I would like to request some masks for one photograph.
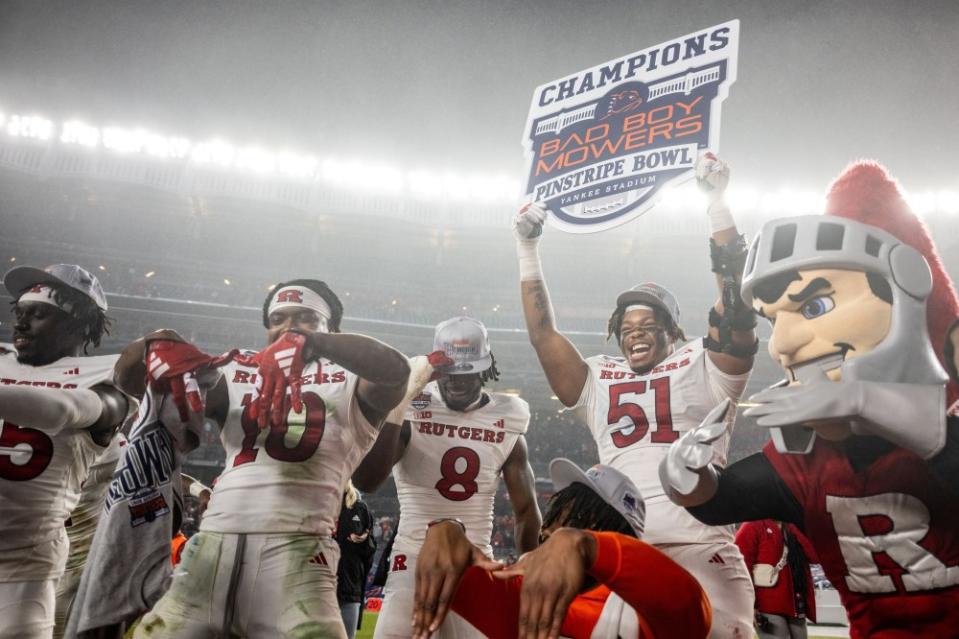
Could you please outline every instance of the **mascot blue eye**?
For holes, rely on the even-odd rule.
[[[800,311],[805,319],[813,319],[821,316],[831,311],[835,306],[833,299],[828,296],[819,296],[811,299],[805,302],[800,309]]]

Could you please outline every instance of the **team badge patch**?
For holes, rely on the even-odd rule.
[[[533,200],[546,202],[552,224],[568,232],[581,233],[608,229],[632,220],[651,208],[662,188],[692,178],[695,161],[703,149],[719,150],[720,106],[736,76],[739,20],[733,20],[608,62],[537,87],[533,95],[523,140],[527,158],[526,192]]]
[[[162,494],[157,490],[148,490],[140,493],[129,500],[128,505],[130,513],[132,527],[136,527],[145,523],[154,522],[157,518],[170,512],[168,505]]]
[[[431,402],[431,394],[427,392],[423,392],[412,399],[411,406],[416,410],[421,410],[426,408],[430,406]]]

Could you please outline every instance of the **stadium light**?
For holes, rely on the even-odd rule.
[[[67,144],[75,144],[89,148],[93,148],[97,147],[100,141],[100,131],[98,128],[77,120],[72,120],[64,123],[61,131],[60,142]]]
[[[472,204],[515,204],[522,196],[521,181],[504,174],[465,173],[421,167],[411,169],[365,158],[319,157],[286,149],[275,150],[255,145],[240,146],[218,138],[195,143],[184,137],[160,134],[141,127],[98,127],[74,118],[58,124],[38,115],[0,113],[0,129],[13,137],[48,141],[56,134],[60,143],[93,149],[101,147],[122,154],[136,154],[167,160],[186,160],[196,168],[219,168],[260,175],[322,182],[336,188],[422,200]],[[727,199],[735,212],[757,212],[765,217],[823,212],[824,192],[790,187],[773,190],[761,190],[736,183],[728,192]],[[954,184],[945,189],[920,192],[906,198],[917,213],[922,216],[937,212],[959,216],[959,191]],[[691,212],[705,209],[706,198],[691,180],[677,187],[667,187],[660,193],[658,206],[673,211]]]
[[[38,116],[18,115],[12,115],[9,120],[6,129],[9,134],[15,137],[19,137],[35,139],[43,141],[49,140],[53,131],[53,122],[47,119]]]
[[[959,214],[959,192],[950,190],[941,190],[936,193],[937,201],[937,208],[938,210],[948,214]]]
[[[145,274],[145,278],[151,278],[155,275],[155,271],[150,271],[146,273]]]
[[[199,165],[213,164],[223,168],[229,168],[233,166],[236,153],[235,148],[230,144],[222,140],[215,139],[211,141],[195,145],[190,156],[191,161]]]
[[[275,155],[259,147],[253,146],[242,148],[237,152],[235,162],[236,167],[242,169],[247,169],[253,172],[265,175],[275,172],[276,162]]]

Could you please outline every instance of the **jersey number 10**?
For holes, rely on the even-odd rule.
[[[278,426],[273,425],[271,420],[264,445],[267,454],[273,459],[286,462],[302,462],[310,458],[317,451],[325,429],[326,407],[324,401],[313,392],[303,392],[302,397],[305,413],[305,426],[299,441],[293,447],[288,447],[285,440],[289,427],[286,419]],[[241,424],[244,434],[240,452],[234,458],[233,467],[255,461],[259,452],[255,445],[262,431],[255,420],[250,416],[251,402],[244,402],[245,405],[241,415]]]
[[[643,380],[609,386],[609,408],[607,417],[609,426],[616,425],[626,416],[633,422],[633,429],[628,434],[619,429],[612,433],[611,438],[614,445],[619,448],[625,448],[643,439],[649,431],[650,423],[643,407],[633,402],[621,402],[621,396],[625,394],[645,395],[647,389],[647,382]],[[670,377],[660,377],[649,381],[648,386],[652,388],[655,398],[655,412],[656,428],[650,436],[651,443],[668,444],[678,439],[680,433],[673,429],[670,399]]]

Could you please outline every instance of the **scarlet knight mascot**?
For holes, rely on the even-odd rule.
[[[673,443],[659,470],[667,495],[704,523],[715,525],[768,518],[797,524],[811,540],[829,579],[838,589],[849,617],[852,638],[959,637],[959,419],[947,416],[947,377],[937,353],[959,309],[954,291],[924,227],[910,212],[896,185],[879,164],[864,162],[852,165],[831,187],[826,215],[783,218],[766,223],[750,249],[745,266],[742,290],[743,301],[772,323],[769,353],[784,367],[788,380],[749,399],[757,405],[745,412],[771,431],[772,439],[763,450],[724,469],[713,466],[710,443],[724,433],[728,402],[717,407],[698,428]]]

